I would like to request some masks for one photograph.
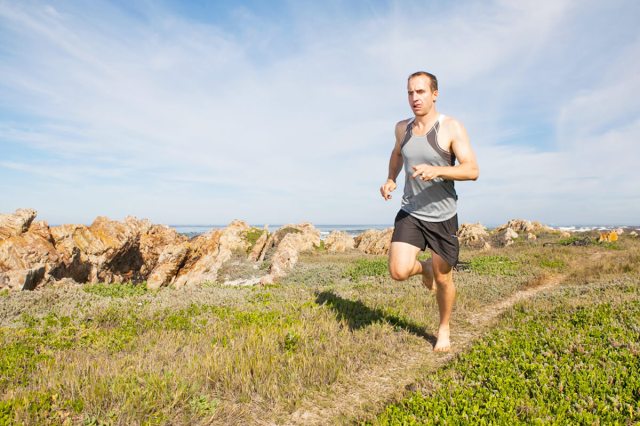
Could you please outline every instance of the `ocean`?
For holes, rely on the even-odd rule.
[[[320,231],[321,239],[325,238],[334,230],[345,232],[352,236],[356,236],[369,229],[382,230],[394,226],[391,224],[335,224],[313,225]],[[550,226],[553,228],[561,231],[576,232],[599,231],[607,231],[622,228],[626,232],[635,231],[640,233],[640,226],[599,225],[576,225],[574,226]],[[228,225],[168,225],[181,233],[191,238],[214,229],[222,229]],[[273,232],[284,225],[268,225],[269,232]],[[263,228],[264,224],[253,224],[254,227]],[[487,227],[490,229],[494,227]]]
[[[314,224],[314,227],[320,231],[321,239],[325,238],[334,230],[346,232],[348,234],[352,236],[356,236],[369,229],[384,230],[394,225],[390,224],[385,225],[379,224],[366,224],[344,225],[336,224],[318,225]],[[171,227],[177,230],[176,231],[189,237],[193,237],[215,229],[222,229],[228,225],[168,225]],[[285,225],[281,224],[279,225],[268,225],[269,232],[273,232]],[[263,228],[264,224],[253,224],[252,226],[259,228]]]

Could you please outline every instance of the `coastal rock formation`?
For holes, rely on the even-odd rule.
[[[195,238],[190,244],[189,255],[172,284],[177,288],[187,285],[193,285],[217,280],[218,272],[224,263],[229,260],[234,252],[246,253],[250,243],[243,236],[250,228],[247,222],[236,220],[223,229],[211,231]]]
[[[32,289],[48,278],[57,269],[59,262],[59,257],[53,244],[53,239],[48,225],[44,222],[32,222],[36,216],[36,211],[32,209],[19,209],[13,214],[0,215],[0,288],[8,288],[13,290]]]
[[[509,228],[516,232],[531,233],[537,234],[543,232],[552,232],[553,228],[544,225],[539,222],[520,219],[512,219],[505,224],[498,227],[493,232],[499,233]]]
[[[332,231],[326,238],[324,241],[325,246],[328,252],[335,253],[341,253],[355,248],[355,242],[354,238],[345,232],[341,231]]]
[[[497,240],[500,245],[506,247],[512,244],[514,239],[518,238],[518,233],[511,228],[507,227],[501,231],[496,234]]]
[[[615,231],[612,231],[608,232],[601,232],[599,236],[598,242],[602,243],[603,242],[614,242],[618,240],[618,233]]]
[[[157,289],[161,287],[169,285],[176,276],[178,272],[183,266],[187,258],[190,248],[189,243],[185,242],[177,245],[170,245],[166,247],[160,255],[156,266],[147,279],[147,289]]]
[[[361,234],[355,237],[355,247],[367,254],[382,255],[388,254],[391,242],[391,237],[393,232],[393,228],[388,228],[384,230],[368,230]]]
[[[267,248],[267,252],[266,259],[271,262],[268,274],[260,279],[260,284],[266,284],[272,283],[286,275],[293,267],[297,263],[299,252],[308,251],[320,245],[320,233],[311,223],[303,223],[296,225],[286,225],[276,231],[268,243],[272,246]]]
[[[481,223],[471,224],[464,223],[460,226],[457,234],[459,243],[461,245],[479,248],[485,248],[488,243],[489,234],[486,228]]]
[[[137,222],[141,227],[140,232],[139,249],[142,260],[142,265],[140,269],[140,275],[144,277],[148,276],[168,259],[166,256],[172,257],[165,252],[173,250],[177,247],[181,247],[187,242],[187,237],[179,234],[176,230],[165,225],[152,225],[147,220]],[[165,257],[161,257],[164,253]]]
[[[135,219],[131,218],[124,222],[113,221],[105,217],[97,217],[89,227],[82,225],[62,225],[51,228],[55,246],[62,259],[62,264],[55,278],[71,277],[78,282],[121,282],[142,280],[140,270],[144,262],[139,250],[140,228],[144,225]]]
[[[267,225],[265,225],[263,232],[260,236],[256,241],[249,254],[248,259],[251,261],[258,261],[262,256],[266,249],[268,240],[270,236]]]
[[[639,234],[635,231],[631,231],[629,234],[629,236],[633,237],[637,237],[638,235]]]
[[[12,214],[0,214],[0,241],[13,236],[19,236],[27,231],[37,214],[35,210],[31,209],[18,209]]]

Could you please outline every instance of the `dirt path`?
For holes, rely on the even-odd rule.
[[[565,275],[552,275],[539,278],[527,285],[525,289],[517,292],[507,298],[489,306],[468,318],[471,328],[462,333],[452,333],[452,339],[455,345],[450,353],[442,354],[434,353],[430,344],[425,341],[423,350],[404,354],[391,365],[381,365],[369,370],[362,372],[349,383],[334,387],[331,392],[313,396],[302,403],[300,408],[294,412],[284,424],[291,425],[322,425],[347,423],[350,418],[379,410],[381,406],[389,401],[398,399],[405,392],[412,389],[415,378],[419,376],[420,371],[432,370],[445,364],[459,353],[467,349],[476,338],[485,330],[504,312],[519,302],[533,297],[538,293],[550,291],[564,280]]]

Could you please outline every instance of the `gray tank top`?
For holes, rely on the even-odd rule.
[[[438,133],[441,123],[445,116],[441,114],[436,122],[425,136],[416,136],[412,134],[414,119],[409,122],[401,148],[404,163],[405,179],[404,193],[401,206],[402,210],[421,220],[429,222],[440,222],[449,219],[457,213],[457,196],[454,186],[454,181],[437,178],[431,181],[426,181],[410,177],[414,172],[412,166],[425,163],[436,166],[455,166],[455,154],[442,149],[438,144]]]

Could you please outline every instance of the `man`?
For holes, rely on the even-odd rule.
[[[454,185],[454,180],[476,180],[480,172],[464,126],[456,120],[438,113],[435,105],[438,95],[437,77],[421,70],[408,77],[408,100],[415,117],[398,122],[395,129],[396,143],[390,157],[388,179],[379,189],[385,201],[391,199],[391,193],[397,186],[395,181],[404,165],[405,183],[401,209],[396,217],[389,255],[389,269],[392,279],[400,281],[421,273],[423,284],[430,290],[435,290],[439,311],[440,321],[435,351],[448,351],[450,347],[450,318],[455,298],[452,270],[458,260],[459,247],[456,234],[458,228],[456,204],[457,197]],[[416,255],[428,247],[431,252],[431,260],[419,262]]]

